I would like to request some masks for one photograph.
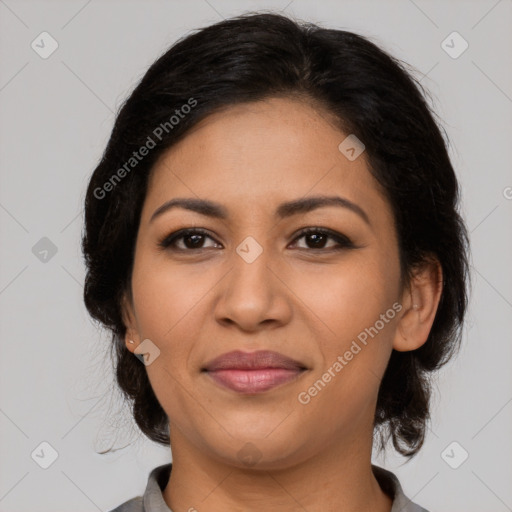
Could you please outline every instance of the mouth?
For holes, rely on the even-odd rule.
[[[264,392],[294,380],[304,373],[308,368],[299,362],[274,351],[261,351],[250,353],[239,351],[234,351],[222,355],[208,363],[201,371],[206,373],[214,382],[225,388],[244,394]]]
[[[225,370],[207,371],[208,375],[217,383],[236,392],[248,394],[264,392],[283,384],[294,380],[306,370],[290,370],[274,368],[266,368],[268,369],[250,370]]]

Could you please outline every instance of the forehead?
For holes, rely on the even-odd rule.
[[[366,209],[378,214],[379,209],[388,208],[380,188],[368,169],[365,152],[351,162],[338,147],[348,137],[334,123],[332,117],[325,111],[305,102],[287,98],[271,98],[263,101],[235,105],[208,116],[190,130],[186,136],[162,155],[153,168],[146,198],[148,215],[164,202],[175,197],[207,198],[225,204],[229,208],[257,212],[273,210],[276,203],[312,195],[340,195],[353,202],[366,204]]]

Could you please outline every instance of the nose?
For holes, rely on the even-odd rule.
[[[216,303],[215,310],[216,320],[226,325],[235,325],[241,330],[247,332],[255,331],[265,328],[274,328],[286,324],[292,316],[291,293],[286,284],[286,278],[280,270],[282,266],[272,256],[270,251],[265,249],[254,259],[246,257],[245,249],[254,250],[249,241],[249,246],[240,245],[232,256],[232,265],[231,269],[221,283],[218,289],[219,296]]]

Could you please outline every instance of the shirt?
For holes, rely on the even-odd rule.
[[[150,473],[145,491],[143,496],[135,497],[125,502],[110,512],[173,512],[164,501],[162,492],[167,485],[172,467],[171,463],[155,467]],[[402,488],[398,479],[393,473],[378,466],[372,465],[373,472],[382,490],[392,498],[393,502],[391,512],[428,512],[427,510],[414,503],[404,495]]]

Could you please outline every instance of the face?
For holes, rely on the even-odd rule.
[[[390,206],[368,169],[364,153],[351,161],[337,148],[347,136],[328,121],[327,114],[294,99],[275,98],[234,107],[208,117],[159,159],[153,170],[140,220],[132,279],[133,300],[128,307],[127,348],[133,351],[128,338],[140,343],[147,338],[161,352],[146,368],[152,386],[170,421],[171,442],[185,443],[218,460],[241,467],[247,457],[259,460],[260,467],[275,468],[297,463],[334,446],[352,446],[371,437],[378,388],[396,338],[402,300],[397,236]],[[220,372],[207,363],[232,350],[241,352],[274,351],[298,364],[269,369],[278,359],[260,361],[259,370],[235,369],[238,357]],[[164,204],[177,198],[209,201],[219,208],[170,207],[155,214]],[[312,198],[340,198],[324,204]]]

